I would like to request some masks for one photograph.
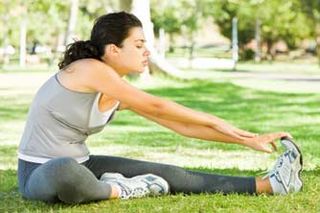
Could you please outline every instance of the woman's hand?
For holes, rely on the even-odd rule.
[[[246,131],[238,128],[227,123],[220,119],[216,119],[214,124],[210,127],[212,128],[227,136],[230,136],[234,138],[238,141],[245,141],[246,139],[256,137],[258,134]]]
[[[250,138],[258,136],[258,134],[256,133],[254,133],[240,129],[237,128],[233,126],[230,126],[230,130],[231,129],[237,134],[241,136],[246,138]]]
[[[245,137],[238,132],[236,128],[234,128],[231,126],[225,123],[220,123],[217,125],[215,124],[209,127],[221,133],[226,136],[233,138],[236,141],[243,141],[247,138]]]
[[[201,112],[200,113],[208,117],[212,123],[210,126],[212,128],[227,136],[230,136],[236,139],[238,140],[236,141],[242,141],[248,139],[246,138],[251,138],[257,136],[258,134],[246,131],[238,128],[228,123],[222,119],[213,115],[208,114]]]
[[[281,138],[283,137],[287,137],[292,138],[292,137],[289,133],[283,132],[279,132],[277,133],[270,133],[256,136],[252,138],[249,138],[246,140],[244,145],[245,145],[255,150],[264,152],[271,153],[277,149],[275,142],[276,140]]]

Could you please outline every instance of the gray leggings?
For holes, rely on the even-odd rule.
[[[25,161],[19,159],[18,168],[19,190],[23,197],[34,200],[40,200],[48,202],[55,202],[62,201],[66,203],[79,203],[107,199],[110,197],[111,191],[110,185],[98,180],[103,173],[108,172],[115,172],[120,173],[127,177],[150,173],[163,177],[169,184],[171,193],[222,193],[226,194],[231,193],[243,193],[254,194],[256,189],[255,177],[242,177],[226,176],[189,171],[176,166],[129,159],[125,158],[108,156],[96,156],[92,155],[89,160],[81,164],[77,163],[74,159],[65,157],[51,160],[43,164],[39,164]]]

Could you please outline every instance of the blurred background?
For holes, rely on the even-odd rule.
[[[17,66],[21,67],[39,65],[57,68],[57,64],[67,44],[76,40],[89,40],[91,27],[97,17],[106,13],[124,10],[136,14],[143,22],[149,47],[154,49],[153,53],[154,63],[159,65],[162,70],[170,72],[170,68],[160,65],[168,62],[176,68],[185,69],[213,69],[236,70],[237,63],[248,63],[259,64],[277,62],[283,62],[309,64],[319,64],[320,56],[320,0],[181,0],[177,1],[159,0],[104,0],[100,1],[92,0],[0,0],[0,64],[3,70],[9,70]]]
[[[58,64],[67,45],[76,40],[88,40],[95,19],[104,14],[123,10],[134,14],[142,21],[148,48],[151,52],[149,67],[140,77],[130,76],[125,79],[134,85],[154,95],[160,96],[197,110],[214,114],[243,129],[259,133],[286,131],[292,134],[304,153],[304,167],[303,178],[306,184],[302,193],[282,199],[276,196],[263,196],[259,198],[239,195],[211,197],[207,195],[173,197],[161,198],[161,211],[184,212],[211,212],[215,211],[240,212],[278,212],[319,212],[320,170],[320,106],[320,0],[0,0],[0,212],[95,212],[104,209],[110,212],[144,212],[157,211],[159,199],[136,200],[124,203],[106,202],[102,205],[93,204],[87,207],[38,204],[22,200],[17,190],[16,168],[17,164],[17,149],[25,123],[30,104],[38,88],[54,73],[58,71]],[[235,175],[261,175],[262,171],[270,167],[279,155],[281,150],[270,155],[257,152],[234,144],[208,143],[192,138],[186,138],[147,120],[128,110],[119,113],[107,130],[91,137],[87,141],[92,154],[118,156],[171,164],[201,171]]]

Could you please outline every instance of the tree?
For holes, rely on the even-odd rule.
[[[77,20],[78,9],[79,1],[80,0],[70,0],[70,10],[69,14],[68,25],[65,37],[65,42],[64,40],[65,45],[69,45],[68,44],[73,42],[73,37],[75,33],[74,32]]]
[[[165,32],[169,34],[170,40],[169,51],[173,51],[173,47],[171,45],[173,42],[175,35],[179,34],[186,35],[189,42],[190,50],[191,57],[194,44],[194,38],[195,34],[201,26],[205,17],[204,14],[204,9],[206,6],[207,0],[198,0],[190,1],[186,0],[176,1],[167,1],[153,0],[151,4],[155,6],[151,8],[152,21],[154,24],[154,30],[157,34],[161,28],[165,30]]]
[[[253,0],[249,1],[221,0],[216,0],[214,6],[215,9],[212,12],[208,11],[209,15],[213,16],[216,22],[219,26],[223,35],[230,38],[231,28],[231,19],[236,16],[239,21],[238,29],[239,31],[239,44],[240,48],[243,48],[245,44],[254,38],[254,33],[256,22],[258,19],[261,24],[261,34],[262,42],[266,42],[268,49],[267,53],[271,54],[271,48],[274,43],[279,40],[284,40],[290,48],[295,48],[300,40],[310,35],[310,26],[306,18],[300,9],[302,4],[297,0]]]
[[[296,48],[298,43],[304,38],[308,37],[310,34],[310,26],[306,17],[300,10],[301,6],[300,2],[295,0],[288,1],[286,0],[274,0],[270,1],[266,1],[259,5],[258,6],[259,18],[262,23],[262,40],[267,41],[268,49],[269,54],[273,43],[279,40],[285,41],[288,45],[290,49]]]
[[[174,39],[174,35],[181,33],[181,28],[182,22],[180,18],[180,14],[177,9],[176,7],[169,7],[164,4],[164,1],[157,3],[156,2],[153,4],[157,4],[157,7],[151,7],[151,17],[152,21],[154,24],[154,31],[157,36],[160,31],[160,29],[164,29],[165,32],[168,33],[170,39],[169,44],[169,51],[173,52],[173,48],[172,44]]]
[[[15,48],[21,47],[20,53],[24,54],[26,48],[35,50],[35,44],[39,44],[51,46],[55,46],[59,32],[64,31],[66,25],[65,24],[67,17],[66,3],[61,1],[39,0],[32,1],[12,0],[4,0],[0,5],[1,14],[6,14],[5,18],[1,19],[6,22],[0,25],[0,32],[5,34],[2,45],[12,44]],[[19,39],[21,30],[19,28],[21,25],[25,35]],[[24,60],[22,55],[21,62],[23,63]],[[23,47],[22,43],[27,44]],[[32,49],[30,45],[34,46]]]
[[[315,40],[316,44],[316,52],[318,59],[320,65],[320,0],[301,0],[302,7],[302,11],[306,14],[309,19],[314,27],[312,29],[312,33],[311,33]]]

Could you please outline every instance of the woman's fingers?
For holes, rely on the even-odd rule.
[[[234,129],[227,125],[220,125],[220,126],[213,128],[215,129],[223,134],[239,139],[243,139],[243,136],[238,133],[239,132],[234,131]]]
[[[284,137],[288,137],[292,138],[292,137],[289,133],[285,132],[277,132],[279,133],[274,133],[267,135],[266,141],[265,142],[271,145],[273,151],[277,151],[277,149],[276,142],[274,142],[278,139],[280,139]]]
[[[243,130],[236,128],[235,127],[235,131],[239,134],[244,137],[256,137],[258,134]]]
[[[273,151],[277,151],[277,147],[274,141],[273,140],[270,144],[272,145]]]
[[[293,139],[292,135],[289,133],[285,132],[281,132],[281,139],[283,137],[287,137],[291,139]]]
[[[264,151],[262,152],[272,153],[273,151],[277,151],[276,141],[279,139],[281,139],[283,137],[288,137],[292,138],[292,137],[289,133],[285,132],[279,132],[275,133],[270,133],[257,136],[252,138],[248,138],[247,140],[252,142],[248,144],[248,146],[258,151]]]
[[[284,132],[279,132],[275,133],[270,133],[262,135],[260,136],[265,139],[263,140],[267,142],[270,143],[278,139],[281,139],[283,137],[288,137],[292,136],[288,133]]]

